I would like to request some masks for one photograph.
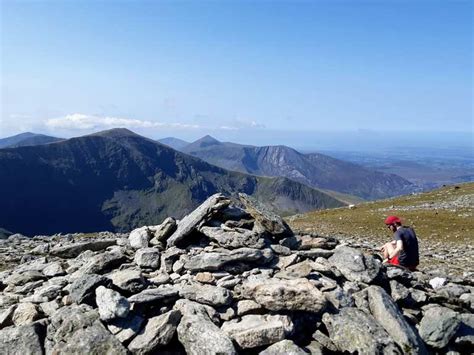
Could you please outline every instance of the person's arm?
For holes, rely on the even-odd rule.
[[[392,252],[388,255],[390,259],[394,257],[399,255],[400,251],[404,250],[403,249],[403,243],[401,239],[397,239],[399,240],[396,240],[396,245]]]

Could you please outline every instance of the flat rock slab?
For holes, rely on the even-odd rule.
[[[168,238],[167,243],[168,247],[177,245],[192,232],[201,225],[201,223],[206,221],[230,204],[230,201],[224,195],[219,193],[211,196],[192,212],[183,218],[178,224],[176,231]]]
[[[107,286],[111,283],[110,280],[103,276],[94,274],[86,274],[81,276],[72,283],[70,289],[70,294],[72,301],[78,304],[85,303],[91,305],[95,305],[95,289],[100,286]]]
[[[373,282],[379,274],[381,265],[376,259],[370,256],[366,256],[360,251],[346,246],[342,246],[335,249],[334,254],[328,260],[342,273],[344,277],[350,281],[355,281],[367,283]]]
[[[270,279],[263,281],[247,282],[243,284],[242,289],[243,296],[254,300],[259,304],[270,310],[277,311],[281,310],[302,311],[308,311],[316,313],[320,313],[326,306],[326,298],[323,293],[319,290],[307,279],[303,278],[286,280],[280,279]]]
[[[131,296],[128,299],[129,302],[138,304],[154,302],[159,300],[176,298],[178,297],[179,289],[174,286],[162,286],[152,289],[146,289],[139,293]]]
[[[57,256],[63,258],[74,258],[78,256],[84,251],[88,250],[95,251],[99,251],[105,249],[110,246],[116,245],[116,240],[97,240],[99,241],[81,242],[59,247],[52,248],[49,253],[52,255]]]
[[[223,323],[221,329],[233,339],[242,349],[246,349],[258,347],[275,343],[284,339],[294,331],[294,326],[290,317],[279,315],[246,315],[241,318],[241,320],[234,320]]]
[[[291,236],[293,233],[290,228],[282,218],[269,210],[255,199],[243,193],[239,193],[239,199],[243,204],[246,210],[265,231],[271,234],[276,237],[282,238],[287,236]]]
[[[224,250],[216,252],[207,252],[196,255],[192,257],[184,264],[184,268],[191,271],[219,271],[227,264],[234,262],[254,262],[258,263],[266,258],[261,250],[250,248],[240,248],[230,251]]]
[[[232,295],[230,291],[222,287],[215,286],[209,285],[203,285],[196,283],[191,285],[187,285],[180,289],[179,295],[184,298],[201,303],[206,304],[217,307],[230,304],[232,300]]]
[[[388,334],[378,323],[372,316],[356,308],[342,308],[338,314],[333,314],[325,313],[323,316],[323,321],[329,333],[329,336],[340,352],[346,352],[370,355],[371,354],[401,354],[397,346]]]
[[[161,346],[167,345],[171,340],[175,333],[177,325],[179,324],[181,317],[180,311],[172,310],[164,314],[150,318],[145,326],[131,342],[127,348],[135,354],[147,354],[152,352]]]

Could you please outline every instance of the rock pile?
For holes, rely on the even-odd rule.
[[[162,353],[217,354],[257,353],[264,354],[318,354],[344,352],[364,354],[393,353],[397,354],[462,353],[472,351],[474,344],[474,284],[472,279],[430,279],[425,274],[382,265],[378,259],[357,249],[339,244],[336,239],[294,234],[281,218],[266,211],[248,196],[241,195],[241,204],[217,193],[179,222],[169,217],[160,226],[148,226],[133,230],[127,238],[120,236],[90,239],[40,237],[31,239],[14,236],[1,243],[1,253],[23,252],[22,263],[13,269],[0,272],[0,354],[137,354]]]

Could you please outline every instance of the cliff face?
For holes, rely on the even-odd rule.
[[[200,158],[212,164],[231,170],[263,176],[270,176],[285,177],[315,188],[331,190],[360,197],[369,200],[384,198],[408,193],[414,190],[415,186],[408,181],[394,174],[388,174],[364,168],[355,164],[343,161],[321,154],[302,154],[291,148],[284,146],[267,146],[259,147],[220,142],[208,136],[179,149],[186,153]]]
[[[284,221],[250,196],[241,194],[238,202],[216,193],[180,221],[168,217],[160,225],[144,226],[126,234],[73,235],[27,238],[17,234],[1,241],[0,260],[9,260],[17,266],[0,272],[0,353],[77,353],[150,354],[160,352],[179,354],[226,353],[294,354],[344,352],[365,354],[382,353],[418,354],[455,352],[466,353],[472,349],[474,297],[472,278],[458,279],[431,278],[422,272],[410,272],[402,268],[384,266],[379,259],[350,246],[342,245],[334,238],[294,233]]]
[[[51,144],[0,150],[0,194],[2,198],[3,210],[0,216],[0,226],[5,229],[30,235],[64,232],[127,231],[144,224],[156,224],[167,216],[182,217],[211,195],[217,192],[235,195],[239,192],[255,195],[264,200],[268,197],[276,211],[286,214],[307,211],[319,208],[338,207],[344,204],[325,193],[286,179],[276,180],[228,171],[174,150],[166,146],[123,129],[116,129]]]

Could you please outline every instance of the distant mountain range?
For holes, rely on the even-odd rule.
[[[50,234],[61,232],[90,232],[103,230],[128,231],[138,226],[157,224],[170,215],[179,218],[188,213],[209,196],[217,192],[234,195],[238,192],[245,192],[268,204],[276,211],[283,214],[298,213],[316,209],[344,206],[343,202],[321,191],[283,177],[273,178],[259,177],[227,170],[207,163],[202,160],[177,151],[167,146],[124,129],[114,129],[98,133],[42,145],[0,149],[0,195],[2,199],[2,211],[0,215],[0,226],[10,231],[23,233],[27,235]]]
[[[202,159],[212,164],[227,169],[262,176],[285,177],[302,183],[314,188],[329,190],[344,194],[354,195],[367,200],[371,200],[390,197],[405,194],[413,191],[415,187],[411,182],[397,175],[384,173],[373,170],[351,163],[333,158],[326,155],[316,153],[308,154],[303,154],[287,146],[264,146],[260,147],[219,141],[211,136],[206,136],[196,141],[181,147],[174,147],[185,153]],[[168,137],[167,142],[173,143]]]
[[[54,137],[41,134],[37,134],[29,132],[25,132],[17,135],[6,138],[0,139],[0,148],[11,148],[25,146],[32,146],[50,143],[60,141],[64,139],[60,138]]]

